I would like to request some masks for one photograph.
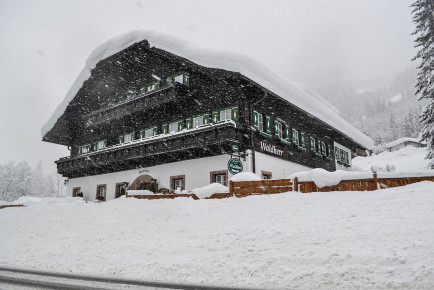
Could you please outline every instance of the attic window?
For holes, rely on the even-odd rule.
[[[172,84],[170,83],[176,82],[182,84],[186,86],[189,86],[189,74],[187,73],[178,73],[170,77],[166,78],[166,83],[168,84]]]

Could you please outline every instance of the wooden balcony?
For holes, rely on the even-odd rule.
[[[83,121],[86,128],[88,128],[99,125],[99,124],[115,120],[134,113],[143,111],[147,109],[158,107],[164,104],[172,101],[177,98],[179,90],[186,89],[185,86],[175,83],[150,92],[140,94],[133,98],[110,106],[106,108],[91,112],[83,116]]]
[[[174,133],[170,134],[160,135],[145,139],[137,140],[127,143],[113,146],[97,151],[75,157],[65,157],[56,161],[58,173],[70,178],[114,172],[125,170],[154,166],[160,164],[195,158],[211,156],[229,153],[231,149],[231,145],[236,144],[240,145],[242,140],[242,134],[233,121],[228,121],[219,123],[207,125],[197,128]]]

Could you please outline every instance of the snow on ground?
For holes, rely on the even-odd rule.
[[[425,148],[417,148],[409,146],[393,152],[386,151],[379,154],[368,157],[357,157],[352,160],[352,164],[354,169],[366,170],[370,170],[371,166],[378,166],[382,168],[386,168],[388,164],[396,167],[396,171],[410,171],[425,170],[429,168],[428,164],[430,160],[424,159],[426,155],[427,149]]]
[[[85,203],[79,198],[62,198],[56,203],[43,199],[39,202],[30,202],[25,208],[8,208],[0,210],[0,266],[7,266],[127,278],[203,284],[268,288],[328,289],[384,288],[434,289],[434,182],[423,182],[402,187],[369,192],[288,193],[216,200],[194,200],[187,198],[168,200],[142,200],[121,198],[103,203]]]

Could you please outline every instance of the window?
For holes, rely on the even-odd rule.
[[[107,185],[105,184],[99,184],[101,185],[97,185],[96,199],[102,201],[106,201],[106,189]]]
[[[315,141],[316,140],[312,137],[310,137],[310,147],[311,151],[315,151],[316,146]]]
[[[128,184],[127,182],[118,182],[120,183],[116,183],[115,192],[115,198],[118,198],[124,195],[125,195]]]
[[[149,92],[155,90],[155,84],[150,84],[152,85],[147,86],[146,91]]]
[[[141,139],[145,138],[149,138],[155,135],[156,135],[156,131],[157,127],[152,127],[154,128],[150,128],[143,130],[140,131],[140,137]]]
[[[74,187],[73,189],[72,196],[75,197],[80,196],[81,187]]]
[[[133,141],[135,136],[134,132],[132,133],[130,133],[122,135],[119,138],[119,143],[125,143]]]
[[[228,176],[228,171],[226,170],[223,170],[219,171],[214,171],[210,172],[210,183],[219,183],[225,186],[227,186]]]
[[[329,144],[326,144],[326,156],[329,157],[331,156],[331,149]]]
[[[228,109],[220,111],[220,121],[221,121],[231,120],[231,109]]]
[[[279,137],[281,140],[283,136],[283,132],[282,123],[280,121],[275,120],[274,123],[275,121],[275,135]]]
[[[227,182],[226,181],[226,175],[224,174],[219,174],[215,176],[215,182],[218,183],[219,183],[226,186]]]
[[[325,156],[326,154],[326,148],[325,143],[321,141],[320,143],[321,145],[321,154]]]
[[[301,132],[300,135],[300,145],[303,147],[305,147],[304,134],[304,132]]]
[[[263,115],[259,113],[258,114],[258,129],[261,131],[263,131],[264,124],[263,123]]]
[[[94,148],[95,152],[97,150],[101,150],[107,147],[107,140],[101,140],[94,143]]]
[[[181,84],[188,86],[189,86],[189,77],[188,73],[181,73],[183,74],[179,74],[174,77],[174,81]]]
[[[299,145],[299,134],[298,130],[294,129],[292,129],[292,136],[293,142],[295,145]]]
[[[335,148],[335,159],[338,161],[340,161],[340,149],[336,147]]]
[[[91,148],[90,144],[84,144],[86,145],[79,146],[79,154],[85,154],[90,152]]]
[[[169,133],[176,132],[178,132],[178,122],[173,122],[175,123],[169,123]]]
[[[265,171],[261,170],[261,175],[262,179],[272,179],[272,172]]]
[[[177,176],[171,176],[170,179],[170,186],[172,191],[177,191],[179,187],[180,191],[185,190],[185,175],[179,175]]]
[[[199,127],[199,126],[203,125],[203,118],[204,120],[203,116],[201,116],[193,118],[193,128]]]

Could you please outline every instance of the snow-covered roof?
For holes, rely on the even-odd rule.
[[[50,118],[41,129],[42,138],[53,128],[56,122],[64,113],[68,105],[79,91],[83,84],[91,76],[91,70],[95,68],[98,62],[119,52],[140,41],[147,40],[150,45],[185,58],[197,64],[210,68],[222,69],[234,72],[238,72],[272,92],[323,121],[346,135],[364,147],[370,149],[373,145],[373,140],[355,128],[339,116],[337,109],[319,95],[300,83],[290,82],[281,77],[253,59],[234,53],[210,50],[198,47],[191,43],[169,35],[151,31],[134,31],[112,38],[95,49],[86,61],[86,64],[61,103]]]
[[[411,142],[420,143],[418,139],[407,137],[403,137],[387,144],[386,143],[386,148],[390,148],[405,142]]]

